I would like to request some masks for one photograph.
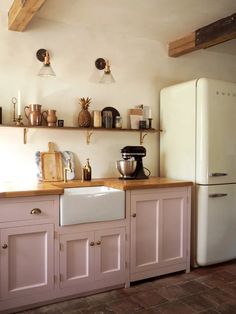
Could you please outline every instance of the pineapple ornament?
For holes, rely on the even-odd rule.
[[[78,123],[79,127],[90,127],[91,125],[91,116],[88,110],[89,106],[91,102],[91,98],[87,97],[88,98],[81,98],[80,97],[79,102],[82,108],[79,114],[78,119]]]

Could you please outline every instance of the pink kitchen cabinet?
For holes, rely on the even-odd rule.
[[[125,228],[124,227],[120,228],[117,228],[102,230],[95,231],[95,280],[104,281],[108,279],[112,280],[115,282],[123,282],[124,284],[125,278]]]
[[[129,286],[130,282],[183,270],[188,272],[190,268],[190,218],[191,186],[175,187],[131,190],[126,191],[126,208],[125,219],[100,222],[76,224],[61,226],[59,216],[59,195],[6,198],[0,199],[0,312],[9,311],[25,307],[29,308],[33,305],[50,302],[57,299],[94,293],[120,287]]]
[[[108,285],[123,283],[125,282],[125,228],[123,227],[107,229],[94,230],[94,224],[87,224],[86,228],[92,230],[78,233],[60,235],[60,288],[73,287],[78,287],[79,291],[90,291],[97,287],[102,288]]]
[[[36,293],[42,293],[47,290],[52,289],[54,284],[53,269],[53,252],[54,248],[53,239],[53,224],[44,224],[42,225],[25,226],[9,228],[5,228],[0,231],[1,241],[1,298],[6,299],[14,297],[21,297]]]
[[[5,199],[0,199],[0,301],[0,311],[35,303],[49,299],[49,295],[54,289],[55,270],[54,251],[54,235],[55,225],[58,220],[59,196],[37,196],[35,197],[20,197]]]
[[[81,285],[84,287],[85,291],[94,279],[94,249],[92,245],[94,245],[94,237],[93,232],[81,232],[77,233],[60,235],[60,245],[59,243],[60,251],[60,256],[59,260],[60,266],[60,287],[63,288],[77,285]]]
[[[130,281],[134,281],[182,270],[189,271],[190,267],[190,219],[191,187],[176,187],[174,188],[151,189],[143,190],[134,190],[130,192],[130,208],[127,209],[127,214],[130,220]]]

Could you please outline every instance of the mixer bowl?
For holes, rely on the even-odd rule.
[[[118,170],[122,176],[124,178],[129,177],[135,172],[137,164],[137,161],[135,160],[119,160],[116,162],[116,166]]]

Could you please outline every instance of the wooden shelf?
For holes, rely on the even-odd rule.
[[[27,128],[40,129],[67,130],[76,130],[85,131],[89,130],[100,131],[117,131],[137,132],[143,131],[145,132],[152,133],[156,132],[161,131],[153,128],[149,129],[139,129],[121,128],[122,129],[116,128],[97,128],[91,127],[87,128],[71,126],[57,127],[40,126],[22,125],[21,126],[15,125],[5,125],[1,124],[0,127],[4,127],[21,128]]]
[[[5,127],[18,128],[23,129],[23,141],[25,145],[27,142],[27,135],[28,129],[39,129],[44,130],[42,129],[49,130],[47,129],[56,130],[69,130],[84,131],[87,133],[86,136],[86,143],[90,145],[91,135],[95,132],[99,131],[112,132],[138,132],[140,135],[140,144],[143,144],[144,138],[148,133],[154,133],[163,131],[152,128],[150,129],[138,129],[120,128],[122,129],[116,128],[96,128],[92,127],[86,128],[70,126],[58,127],[38,126],[23,125],[17,126],[19,125],[0,125],[0,127]]]

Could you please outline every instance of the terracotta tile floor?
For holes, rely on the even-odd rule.
[[[194,269],[188,274],[182,272],[135,283],[130,288],[124,289],[119,289],[94,295],[61,302],[46,306],[25,311],[19,313],[30,314],[46,313],[55,314],[65,313],[72,314],[110,314],[114,313],[119,314],[130,314],[134,313],[141,314],[151,313],[176,314],[190,314],[194,313],[211,314],[232,314],[236,313],[236,260],[212,266]]]

